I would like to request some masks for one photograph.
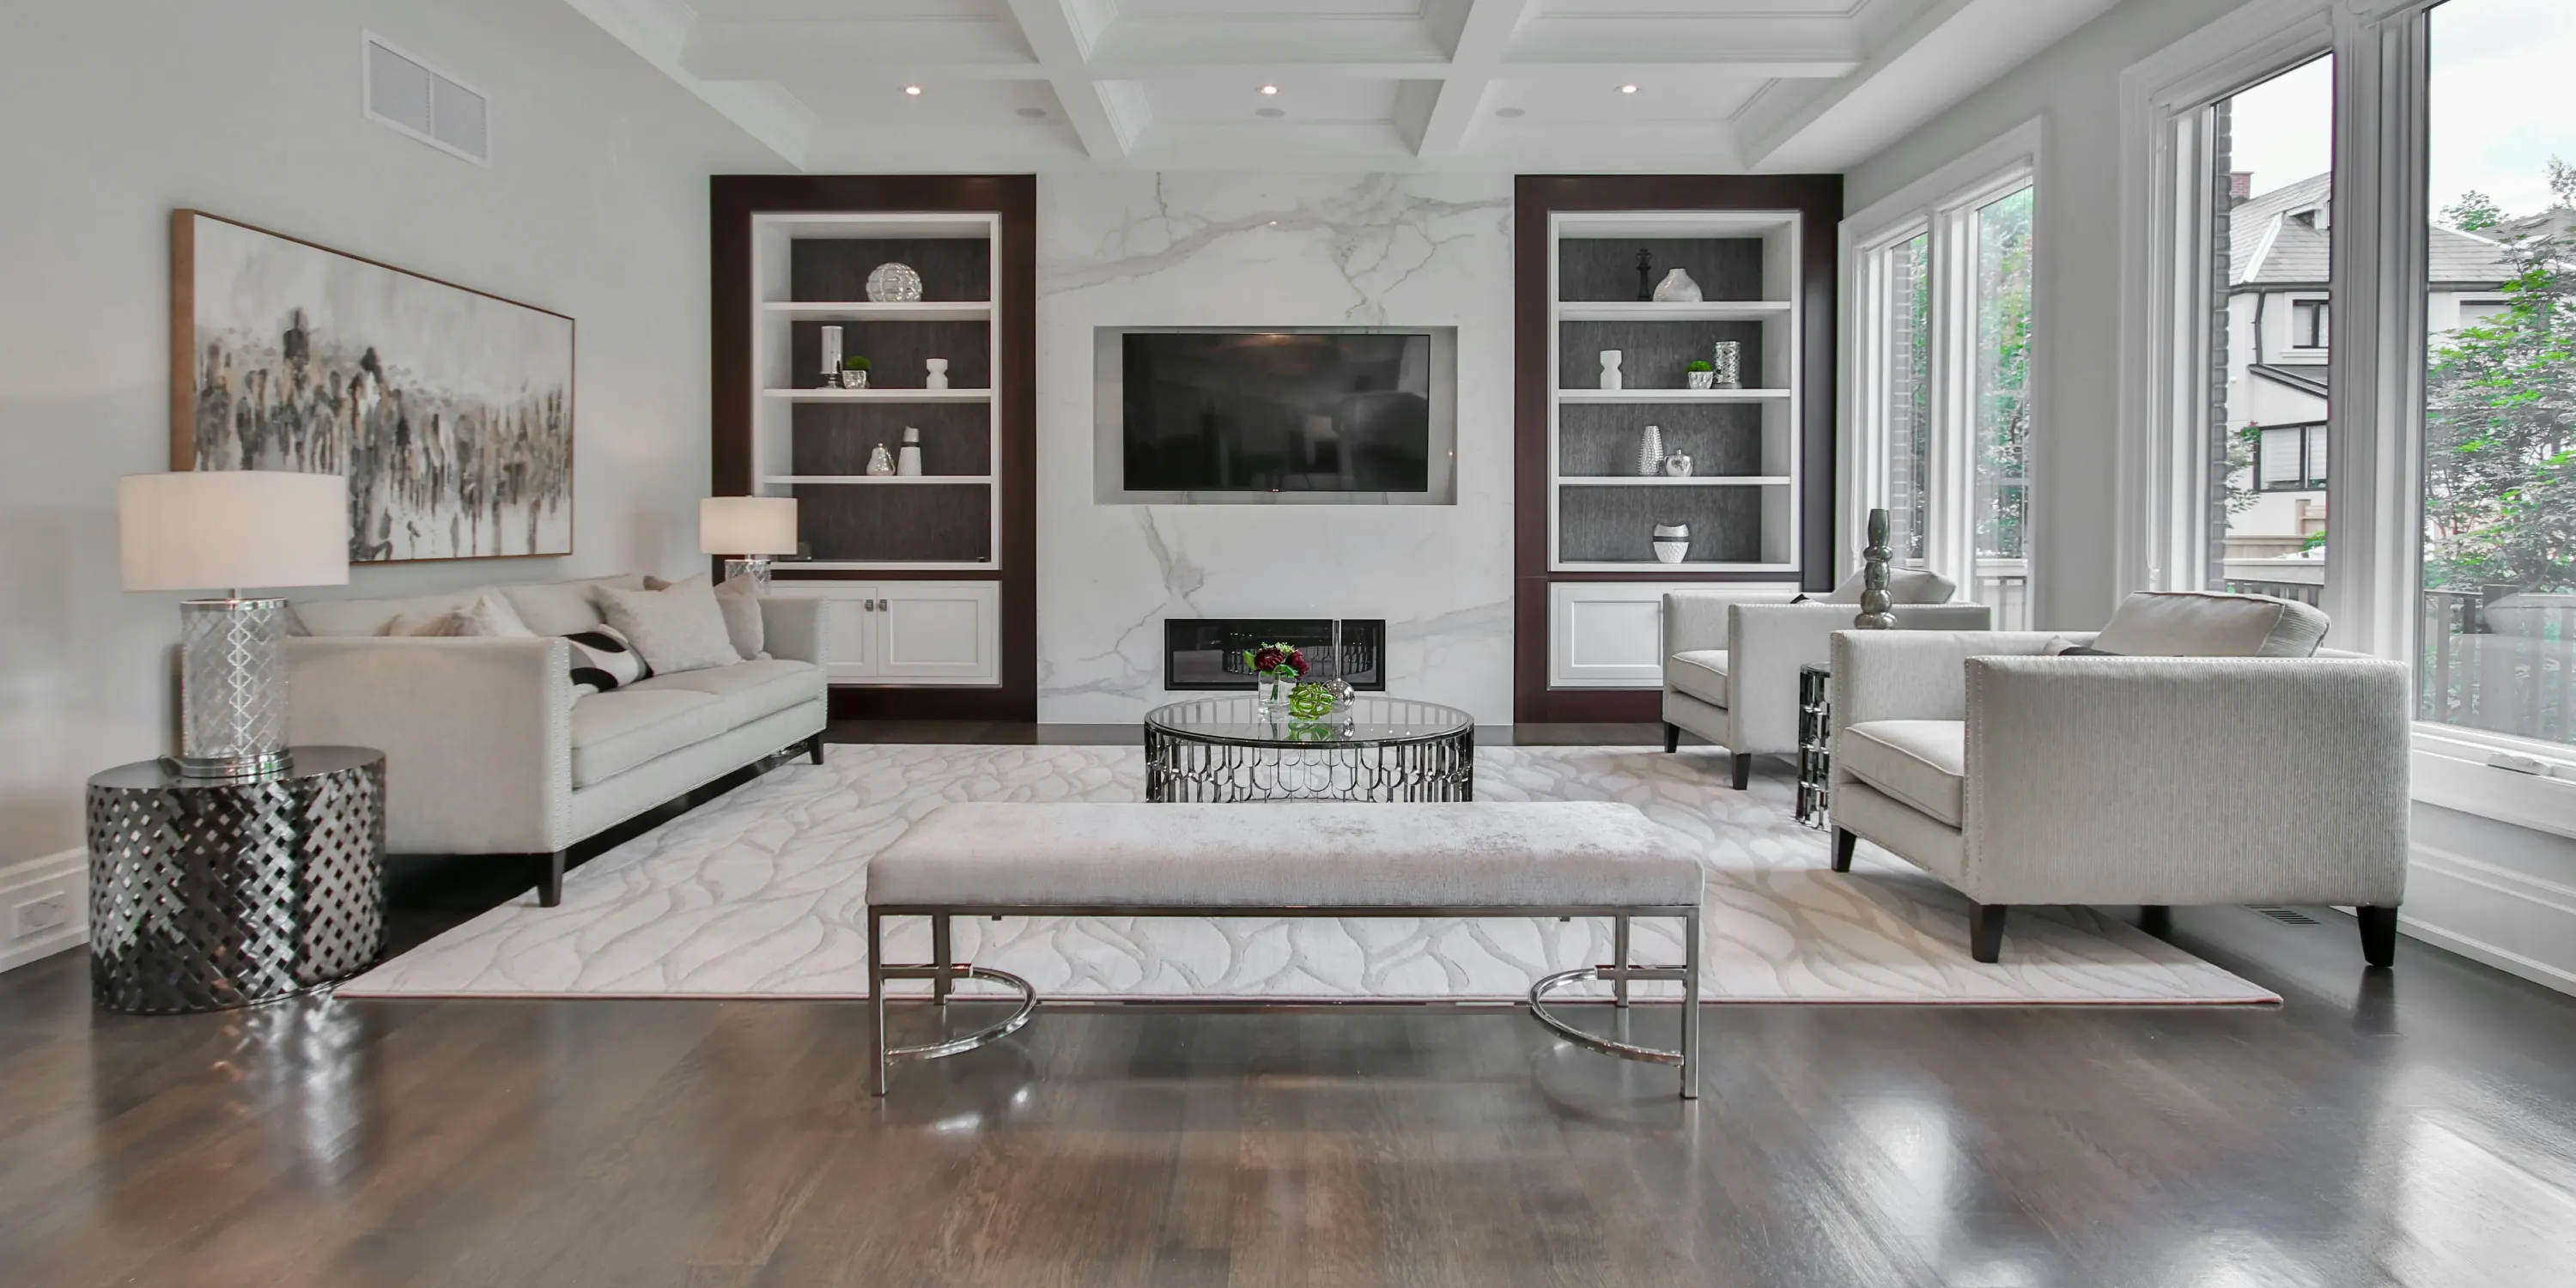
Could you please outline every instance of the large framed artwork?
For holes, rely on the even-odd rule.
[[[258,469],[343,474],[349,479],[353,563],[564,555],[573,550],[574,319],[201,212],[181,208],[172,219],[171,468]]]

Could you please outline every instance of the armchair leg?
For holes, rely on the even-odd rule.
[[[2139,926],[2145,932],[2158,938],[2170,937],[2172,929],[2172,910],[2170,905],[2146,905],[2141,907]]]
[[[824,747],[823,734],[819,732],[805,740],[804,749],[810,759],[810,763],[818,766],[824,764]]]
[[[1850,872],[1858,838],[1855,834],[1845,829],[1835,828],[1831,867],[1834,872],[1845,873]]]
[[[1748,789],[1753,757],[1750,753],[1738,753],[1733,756],[1733,788],[1740,791]]]
[[[1669,754],[1677,752],[1680,734],[1679,726],[1669,722],[1662,724],[1664,741],[1664,751]]]
[[[548,867],[539,888],[540,902],[541,907],[556,907],[560,905],[565,868],[566,852],[561,849],[542,856]]]
[[[2366,963],[2373,968],[2387,968],[2392,967],[2398,933],[2398,910],[2394,907],[2357,906],[2355,910]]]
[[[1999,961],[2007,910],[2007,906],[1999,904],[1973,904],[1970,922],[1972,958],[1979,963],[1992,964]]]

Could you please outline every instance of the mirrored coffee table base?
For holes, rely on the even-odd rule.
[[[1316,722],[1267,717],[1254,697],[1193,699],[1155,709],[1144,718],[1147,800],[1155,802],[1236,802],[1294,800],[1452,802],[1473,800],[1474,725],[1467,712],[1436,704],[1375,696],[1355,698],[1348,710]]]

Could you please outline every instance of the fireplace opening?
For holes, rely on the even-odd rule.
[[[1335,619],[1238,619],[1165,619],[1165,689],[1179,691],[1251,690],[1256,682],[1241,654],[1269,643],[1285,643],[1300,649],[1310,664],[1310,678],[1321,680],[1338,675],[1360,691],[1384,691],[1385,620],[1381,619],[1341,619],[1339,657],[1334,656]]]

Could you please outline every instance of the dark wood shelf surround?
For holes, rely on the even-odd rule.
[[[1548,587],[1559,582],[1786,581],[1783,574],[1679,574],[1651,569],[1629,572],[1554,572],[1549,569],[1548,369],[1551,314],[1548,228],[1552,214],[1619,211],[1796,211],[1799,217],[1801,449],[1799,556],[1803,589],[1828,589],[1832,559],[1835,462],[1837,247],[1843,183],[1840,175],[1523,175],[1515,181],[1515,535],[1514,720],[1521,723],[1656,721],[1660,718],[1660,694],[1650,689],[1552,689],[1548,683]],[[1564,258],[1562,292],[1569,301],[1634,301],[1636,244],[1653,249],[1655,278],[1671,267],[1686,267],[1710,300],[1755,300],[1762,296],[1759,266],[1726,238],[1646,239],[1582,248]],[[1743,426],[1759,427],[1751,412],[1674,406],[1657,408],[1669,450],[1711,449],[1698,468],[1743,469]],[[1567,429],[1612,439],[1565,446],[1567,457],[1612,464],[1620,459],[1612,419],[1567,407]],[[1744,323],[1659,324],[1696,346],[1718,338],[1759,339]],[[1640,353],[1625,370],[1632,388],[1667,384],[1660,358]],[[1590,339],[1625,333],[1632,324],[1567,322]],[[1754,384],[1763,370],[1758,342],[1746,345],[1744,379]],[[1613,502],[1605,495],[1603,505],[1646,506],[1647,497]]]
[[[783,580],[998,580],[1001,584],[1001,683],[995,686],[835,686],[830,699],[833,719],[1033,721],[1037,718],[1034,334],[1035,176],[716,175],[711,179],[711,481],[718,496],[753,493],[752,217],[761,213],[999,213],[1001,317],[997,322],[844,323],[847,349],[877,361],[874,381],[886,387],[921,387],[923,352],[949,356],[954,387],[979,387],[999,376],[1001,569],[840,572],[781,566],[774,575]],[[815,473],[859,472],[876,441],[898,447],[905,423],[923,428],[925,463],[942,473],[970,469],[983,455],[981,405],[817,405],[796,408],[792,442],[796,469],[857,461],[858,469],[813,469]],[[987,295],[989,244],[980,240],[891,238],[797,247],[790,260],[792,296],[801,301],[862,301],[866,271],[886,259],[901,259],[923,273],[926,300],[981,301]],[[818,557],[827,557],[826,541],[877,541],[893,535],[808,527]],[[793,328],[799,355],[815,342],[816,323],[799,321]],[[920,492],[916,503],[953,489],[916,485],[873,492]],[[799,496],[842,484],[798,487]],[[954,438],[961,433],[980,440],[970,447]]]

